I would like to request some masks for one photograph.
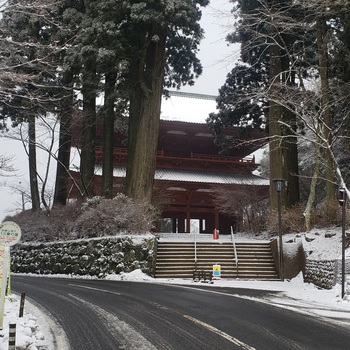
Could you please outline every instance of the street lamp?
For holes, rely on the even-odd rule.
[[[345,236],[346,216],[346,206],[347,194],[345,188],[339,188],[338,195],[338,201],[342,208],[342,298],[344,298],[345,292]]]
[[[281,213],[281,192],[286,182],[286,180],[282,179],[273,179],[273,180],[277,194],[278,215],[279,245],[279,268],[281,281],[284,281],[284,270],[283,251],[282,234]]]

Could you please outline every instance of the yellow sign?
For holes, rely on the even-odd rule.
[[[221,265],[215,264],[217,265],[213,265],[213,278],[220,279],[221,277]]]

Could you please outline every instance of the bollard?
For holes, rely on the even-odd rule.
[[[218,230],[215,228],[213,232],[213,238],[214,240],[218,240],[219,238],[219,230]]]
[[[20,305],[19,316],[20,318],[23,317],[24,306],[25,300],[25,292],[22,292],[21,294]]]
[[[8,350],[15,350],[16,331],[16,324],[9,324],[9,345]]]

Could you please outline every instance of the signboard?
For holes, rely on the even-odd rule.
[[[221,279],[221,265],[213,265],[213,279]]]
[[[4,307],[5,301],[6,291],[9,286],[9,282],[10,260],[10,246],[17,244],[21,237],[21,230],[19,226],[15,223],[10,221],[4,221],[0,226],[0,241],[1,253],[0,251],[1,262],[0,266],[1,270],[0,283],[1,287],[0,292],[0,329],[3,329],[4,311]]]
[[[0,244],[0,294],[1,292],[1,284],[3,273],[4,268],[4,264],[5,248],[6,250],[5,246],[1,246]],[[10,271],[10,252],[9,252],[7,267],[8,271]],[[7,284],[7,289],[6,293],[9,294],[10,292],[10,285],[9,280]]]
[[[19,226],[14,222],[8,221],[4,221],[0,226],[0,245],[7,246],[12,246],[18,243],[21,237],[21,230]]]

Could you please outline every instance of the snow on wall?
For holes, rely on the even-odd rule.
[[[141,269],[145,273],[153,275],[155,238],[153,235],[145,235],[134,240],[129,236],[119,236],[107,238],[61,242],[38,244],[19,244],[13,247],[11,251],[11,272],[42,274],[53,274],[82,275],[103,277],[109,274],[117,274],[121,272],[130,272],[137,269]]]
[[[307,259],[305,269],[304,282],[312,283],[317,286],[323,288],[327,289],[331,289],[335,284],[336,280],[335,275],[335,260],[317,260]]]

